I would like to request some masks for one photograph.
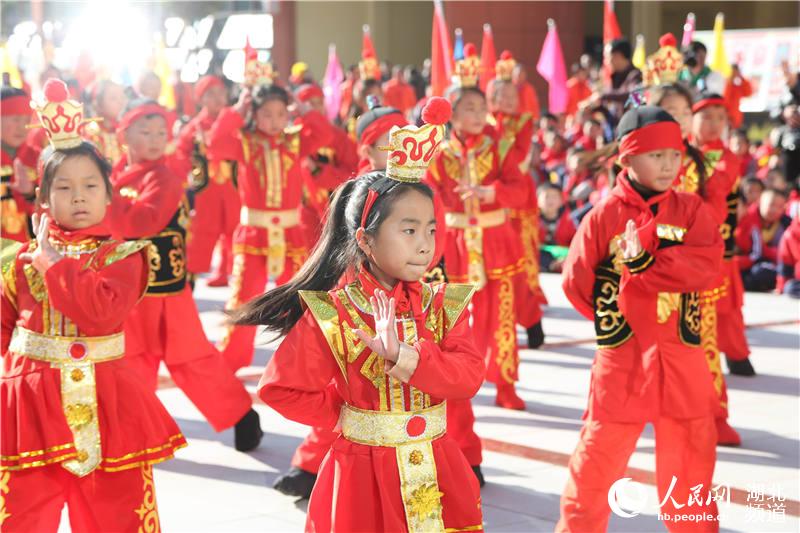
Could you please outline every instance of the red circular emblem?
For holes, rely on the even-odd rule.
[[[408,421],[406,425],[406,431],[409,437],[416,437],[422,435],[425,431],[427,424],[426,419],[422,416],[416,415],[411,417]]]
[[[80,360],[84,358],[87,354],[87,346],[82,342],[77,341],[71,343],[68,348],[68,353],[71,358],[75,360]]]
[[[280,217],[276,216],[272,217],[271,221],[273,225],[276,225],[280,223]]]
[[[473,226],[477,225],[478,221],[476,217],[470,217],[468,222],[469,224],[469,225]]]

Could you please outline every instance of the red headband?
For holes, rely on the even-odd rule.
[[[721,106],[725,108],[726,104],[723,98],[714,97],[716,98],[708,98],[700,100],[692,105],[692,112],[696,113],[708,107],[715,106]]]
[[[171,118],[165,108],[158,104],[151,103],[142,105],[131,110],[124,114],[117,126],[117,133],[123,132],[127,129],[137,120],[143,117],[151,115],[159,115],[167,122],[168,135],[171,130]]]
[[[373,189],[369,189],[368,193],[362,213],[360,224],[360,228],[364,229],[366,228],[365,224],[369,213],[372,207],[379,196],[379,192]]]
[[[315,97],[324,98],[324,94],[322,89],[318,86],[313,84],[306,84],[298,89],[296,95],[297,99],[301,102],[306,102]]]
[[[0,107],[1,109],[0,116],[24,115],[29,116],[34,112],[30,106],[30,98],[25,95],[19,95],[17,96],[11,96],[0,101]]]
[[[628,155],[636,155],[652,151],[667,149],[674,149],[683,153],[685,149],[681,132],[680,127],[677,122],[669,121],[662,121],[644,126],[629,133],[622,139],[619,145],[619,154],[620,158]]]
[[[381,136],[390,131],[392,127],[396,126],[401,127],[408,125],[408,122],[400,112],[394,112],[383,115],[375,120],[368,126],[364,129],[359,140],[359,146],[372,146]]]
[[[224,83],[218,76],[208,75],[204,76],[197,81],[194,87],[194,96],[196,100],[200,100],[202,98],[206,91],[216,86],[223,87],[224,89]]]

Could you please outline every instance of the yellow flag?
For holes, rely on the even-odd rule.
[[[170,110],[174,110],[176,106],[175,94],[173,86],[171,82],[172,72],[167,56],[163,41],[160,37],[156,45],[154,71],[161,81],[161,92],[158,100],[160,104]]]
[[[714,48],[712,53],[711,60],[708,64],[709,68],[721,74],[726,78],[730,77],[731,73],[731,66],[726,56],[724,46],[724,13],[717,13],[715,21],[713,31]]]
[[[23,82],[22,77],[6,46],[0,46],[0,73],[8,73],[10,83],[13,87],[21,89],[23,88]]]
[[[632,56],[632,64],[640,70],[644,68],[646,61],[645,39],[643,35],[639,34],[636,38],[636,46]]]

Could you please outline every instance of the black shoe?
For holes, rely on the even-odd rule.
[[[311,493],[317,479],[317,475],[296,467],[291,467],[289,471],[277,478],[273,485],[273,488],[284,495],[306,499],[310,498]]]
[[[535,324],[527,329],[528,347],[532,349],[536,349],[540,347],[544,342],[544,333],[542,327],[541,321]]]
[[[750,361],[749,357],[742,360],[733,360],[726,356],[726,360],[730,375],[731,374],[741,376],[751,377],[757,375]]]
[[[479,483],[479,486],[482,487],[486,484],[485,483],[484,477],[482,473],[480,465],[475,465],[477,466],[471,466],[472,469]]]
[[[250,451],[258,447],[264,434],[260,426],[260,418],[257,412],[251,408],[235,425],[235,447],[237,451],[245,452]]]

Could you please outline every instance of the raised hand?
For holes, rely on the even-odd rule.
[[[620,242],[620,247],[623,252],[623,260],[631,259],[637,256],[641,253],[642,249],[635,223],[632,219],[629,219],[626,225],[622,240]]]
[[[399,355],[400,345],[397,334],[395,319],[395,303],[394,298],[389,299],[384,291],[376,289],[370,300],[372,307],[376,333],[374,337],[370,337],[367,333],[359,329],[353,330],[360,340],[366,344],[368,348],[383,358],[393,363],[397,361]]]
[[[37,243],[37,248],[32,252],[26,252],[19,255],[19,259],[26,263],[32,263],[34,267],[38,271],[43,274],[52,266],[63,258],[61,254],[53,248],[49,241],[49,217],[46,213],[33,215],[33,225]]]
[[[462,185],[455,187],[454,191],[459,195],[462,201],[464,201],[472,197],[477,198],[482,203],[490,204],[495,202],[495,189],[490,186],[475,186]]]
[[[15,159],[13,164],[14,172],[14,181],[9,185],[11,189],[25,196],[30,196],[34,191],[35,186],[29,177],[26,166],[18,159]]]
[[[252,102],[252,94],[250,89],[245,87],[242,90],[239,95],[239,98],[237,102],[234,107],[238,114],[244,118],[248,115]]]

